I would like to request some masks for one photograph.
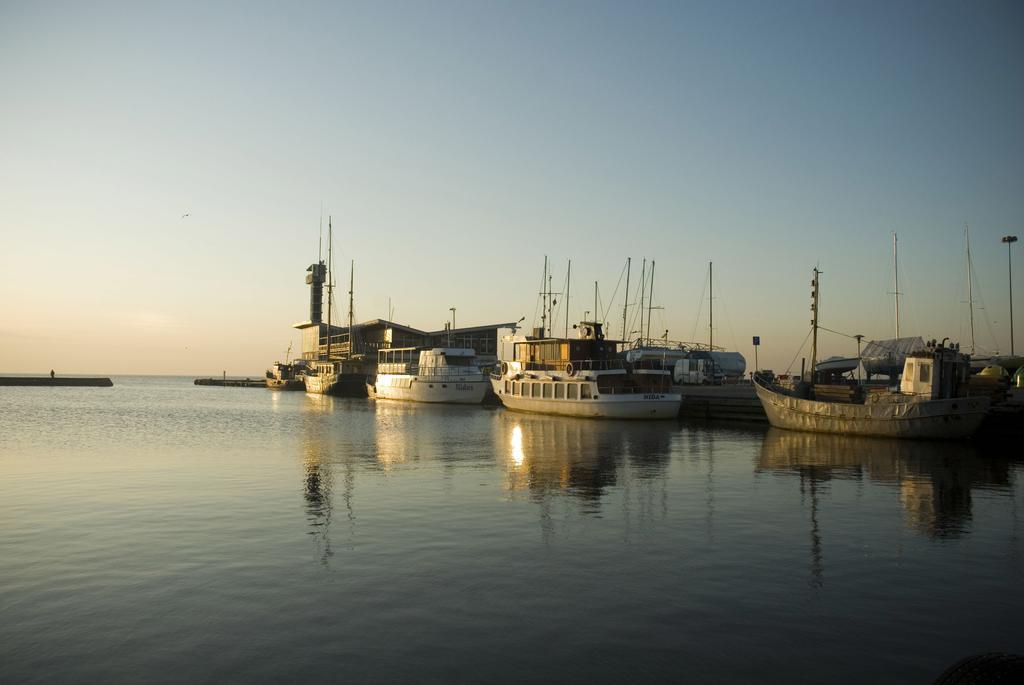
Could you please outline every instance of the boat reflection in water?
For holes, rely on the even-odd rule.
[[[314,536],[321,561],[325,566],[333,554],[330,538],[330,528],[333,506],[332,502],[333,472],[328,455],[325,451],[325,442],[308,436],[303,442],[303,493],[306,516],[310,529],[309,534]]]
[[[340,495],[347,524],[347,546],[351,547],[354,536],[355,518],[352,503],[352,498],[355,482],[355,466],[350,459],[344,458],[346,446],[323,420],[323,415],[333,413],[340,407],[356,402],[325,395],[307,395],[307,402],[303,403],[301,453],[303,473],[302,493],[309,530],[306,532],[313,537],[319,560],[326,566],[334,554],[331,538],[331,529],[334,512],[335,478],[341,477]]]
[[[550,534],[554,503],[560,499],[580,503],[584,514],[600,514],[603,499],[611,488],[621,488],[627,517],[633,509],[641,518],[666,514],[664,490],[673,437],[679,435],[675,425],[612,420],[585,422],[573,418],[496,412],[494,419],[494,451],[504,469],[504,488],[512,494],[525,493],[541,507],[542,528]]]
[[[373,420],[372,452],[379,469],[386,473],[405,465],[422,462],[436,462],[441,468],[443,474],[451,475],[453,468],[460,463],[479,459],[489,446],[486,441],[487,417],[492,412],[477,405],[400,402],[367,403],[374,415]]]
[[[765,436],[757,468],[761,471],[789,473],[799,476],[802,489],[816,495],[818,489],[832,480],[868,481],[895,487],[909,524],[918,531],[937,538],[957,537],[968,531],[972,516],[972,490],[981,489],[1010,491],[1010,463],[1005,457],[980,452],[981,448],[972,443],[908,441],[797,432],[771,428]]]

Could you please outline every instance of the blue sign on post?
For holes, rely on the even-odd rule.
[[[755,346],[759,346],[760,342],[760,337],[758,336],[753,336],[753,345]]]

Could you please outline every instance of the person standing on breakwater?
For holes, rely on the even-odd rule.
[[[51,369],[50,374],[51,380],[53,380],[55,376],[55,373],[53,369]]]

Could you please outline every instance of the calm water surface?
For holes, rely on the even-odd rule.
[[[0,388],[0,682],[277,682],[302,678],[363,681],[500,681],[927,682],[963,655],[994,650],[1024,652],[1022,450],[973,445],[855,440],[751,428],[666,422],[620,423],[516,415],[500,409],[404,405],[247,389],[194,387],[188,378],[123,378],[112,388]]]

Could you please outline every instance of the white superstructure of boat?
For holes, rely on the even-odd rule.
[[[678,416],[682,396],[671,388],[671,371],[657,371],[640,374],[634,373],[628,362],[617,356],[617,341],[604,340],[601,323],[583,322],[576,326],[579,338],[532,337],[516,334],[502,338],[500,372],[491,376],[492,388],[505,407],[513,411],[597,418],[646,419],[669,419]]]
[[[375,399],[384,399],[434,403],[480,404],[489,390],[489,381],[479,367],[475,351],[470,348],[413,348],[382,349],[378,351],[377,375],[374,383],[367,385],[368,394]]]

